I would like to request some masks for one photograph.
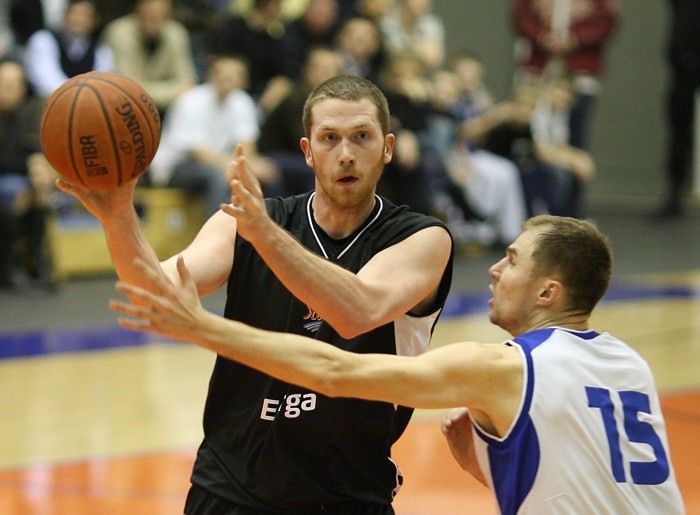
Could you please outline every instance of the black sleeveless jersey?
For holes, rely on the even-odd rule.
[[[218,356],[211,377],[204,415],[204,436],[194,467],[192,482],[239,506],[262,511],[292,513],[312,509],[322,504],[349,501],[389,504],[402,482],[400,470],[391,459],[390,448],[406,427],[413,410],[387,403],[344,398],[334,399],[274,379],[266,375]],[[250,244],[241,238],[236,238],[233,271],[229,279],[225,316],[268,330],[301,334],[327,342],[346,350],[363,353],[416,354],[426,349],[449,289],[452,271],[452,258],[445,269],[434,308],[429,314],[408,315],[353,339],[343,339],[308,306],[297,299],[283,286]],[[265,200],[271,217],[307,248],[356,273],[377,253],[430,226],[443,226],[439,220],[394,205],[380,197],[367,221],[350,236],[339,241],[331,240],[314,221],[311,206],[313,192],[288,198]]]

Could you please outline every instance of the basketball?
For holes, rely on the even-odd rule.
[[[42,147],[47,159],[60,175],[73,184],[93,190],[109,190],[127,183],[141,176],[152,160],[160,142],[161,122],[158,110],[149,94],[136,82],[120,74],[101,72],[90,72],[70,78],[48,98],[41,120],[40,135]]]

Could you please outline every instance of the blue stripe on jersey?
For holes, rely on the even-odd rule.
[[[531,351],[550,336],[554,329],[544,329],[529,333],[512,341],[522,348],[526,366],[526,382],[522,409],[509,435],[504,440],[497,440],[477,430],[478,435],[488,444],[488,453],[491,477],[501,514],[515,514],[533,486],[539,465],[540,453],[539,441],[536,430],[529,416],[529,412],[534,390],[534,378]]]
[[[506,445],[496,445],[491,441],[488,447],[488,453],[495,495],[502,515],[515,514],[533,486],[539,465],[540,449],[536,430],[528,416],[522,418],[522,423],[519,431],[512,434],[505,442],[498,442]]]

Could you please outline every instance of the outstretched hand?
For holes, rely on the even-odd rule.
[[[231,185],[231,203],[221,205],[223,211],[237,220],[237,233],[246,240],[254,244],[256,236],[265,234],[265,232],[273,222],[268,215],[260,182],[249,169],[247,159],[243,152],[243,148],[239,145],[236,150],[236,158],[230,163],[228,173],[229,184]]]
[[[178,256],[177,265],[180,285],[174,284],[156,270],[152,269],[145,261],[137,258],[134,262],[151,280],[155,287],[153,291],[122,282],[117,282],[116,291],[127,296],[130,302],[111,300],[109,304],[110,309],[125,316],[118,319],[120,327],[142,332],[146,331],[155,333],[178,340],[191,341],[199,331],[206,326],[207,313],[201,303],[194,280],[185,264],[182,256]]]

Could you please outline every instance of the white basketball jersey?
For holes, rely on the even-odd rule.
[[[666,431],[652,374],[646,362],[629,346],[605,333],[548,328],[527,333],[507,343],[520,349],[526,364],[524,378],[525,386],[519,414],[506,436],[497,438],[476,427],[473,433],[479,464],[496,497],[501,514],[661,514],[668,515],[685,513],[671,462]]]

